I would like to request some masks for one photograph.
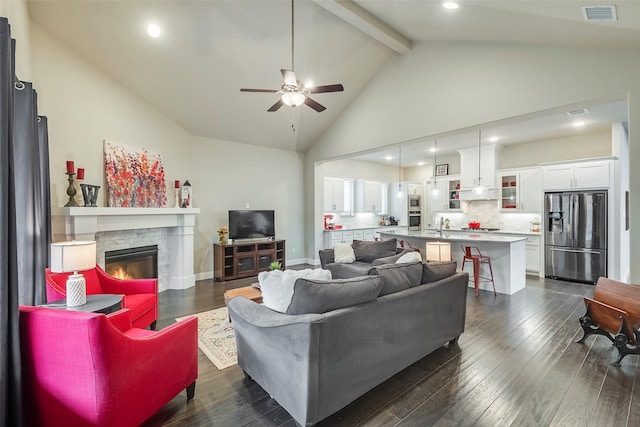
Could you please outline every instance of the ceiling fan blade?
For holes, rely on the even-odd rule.
[[[284,81],[285,84],[289,86],[297,87],[298,84],[295,75],[294,71],[285,69],[281,69],[281,71]]]
[[[307,96],[304,102],[304,103],[316,111],[319,112],[326,110],[326,107],[325,107],[312,99],[308,97]]]
[[[279,90],[261,89],[251,89],[241,88],[240,91],[243,92],[250,92],[269,93],[277,93],[278,91]]]
[[[276,103],[267,110],[269,112],[274,112],[281,108],[284,104],[282,100],[280,98]]]
[[[319,86],[306,88],[304,89],[310,93],[318,93],[337,92],[344,91],[344,88],[342,84],[335,84],[331,85],[329,85]]]

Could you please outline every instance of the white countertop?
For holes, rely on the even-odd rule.
[[[441,236],[440,233],[433,231],[408,231],[402,230],[394,231],[390,230],[387,232],[381,232],[381,234],[385,234],[390,236],[410,238],[415,238],[429,240],[442,240],[468,242],[495,243],[511,243],[521,241],[525,241],[527,237],[520,237],[504,235],[497,235],[492,233],[484,232],[474,233],[476,232],[464,232],[460,231],[448,233],[444,230]]]
[[[353,227],[352,228],[344,227],[340,229],[325,229],[322,231],[329,232],[335,232],[350,231],[361,230],[376,229],[374,230],[383,229],[387,229],[389,230],[401,228],[399,229],[406,229],[406,226],[388,226],[378,225],[376,226]]]
[[[479,230],[472,233],[485,234],[501,234],[514,235],[537,236],[541,236],[542,234],[541,232],[523,231],[515,231],[501,230],[487,231]],[[442,232],[457,233],[469,233],[472,231],[467,230],[455,229],[446,229]],[[436,232],[436,229],[432,228],[428,229],[423,230],[429,232]]]

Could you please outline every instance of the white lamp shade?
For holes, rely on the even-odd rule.
[[[94,268],[96,264],[96,241],[69,241],[54,243],[51,246],[51,271],[55,273],[75,272]]]
[[[450,243],[444,242],[426,242],[426,261],[451,261],[451,248]]]

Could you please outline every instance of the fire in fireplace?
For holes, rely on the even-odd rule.
[[[148,246],[109,251],[105,251],[105,269],[106,273],[114,277],[122,279],[158,278],[158,249],[157,245]]]

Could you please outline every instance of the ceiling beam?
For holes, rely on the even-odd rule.
[[[401,55],[410,51],[412,46],[411,40],[398,32],[352,1],[350,0],[312,0],[317,4],[339,17],[356,28],[387,46]]]

